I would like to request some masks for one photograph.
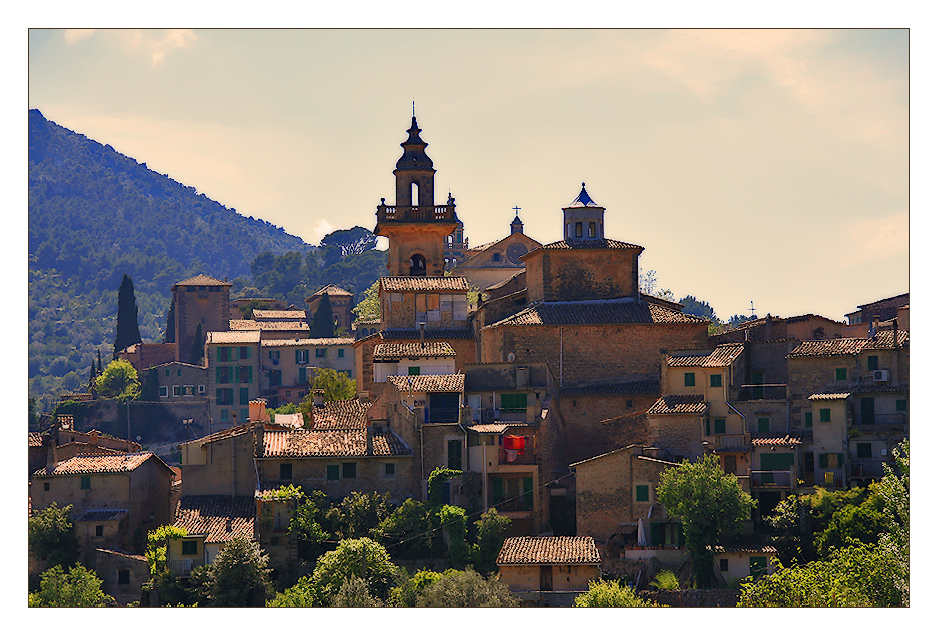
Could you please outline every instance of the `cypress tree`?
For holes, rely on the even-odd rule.
[[[175,343],[176,338],[175,333],[175,300],[172,299],[167,314],[167,321],[163,343]]]
[[[118,303],[116,333],[114,348],[114,355],[129,346],[141,342],[138,323],[138,310],[135,299],[133,283],[129,275],[125,273],[118,291]]]
[[[330,338],[335,336],[335,325],[333,321],[331,306],[328,294],[324,293],[313,316],[310,327],[310,332],[311,338]]]
[[[96,348],[97,354],[97,366],[96,375],[98,375],[102,373],[103,369],[101,358],[100,348]]]
[[[190,363],[197,364],[202,360],[204,353],[205,339],[203,333],[201,321],[197,326],[190,349]]]

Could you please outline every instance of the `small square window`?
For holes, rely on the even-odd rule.
[[[181,390],[180,386],[173,386],[172,389],[173,395],[174,397],[182,395],[181,394]]]
[[[51,486],[50,483],[51,482],[44,482],[43,485],[43,490],[46,491],[50,491]]]
[[[391,476],[395,475],[395,463],[391,462],[392,463],[385,463],[385,475],[387,476]]]
[[[871,443],[863,443],[859,442],[856,447],[857,451],[857,458],[864,458],[868,459],[873,457],[872,454],[872,447]]]
[[[80,480],[80,490],[89,490],[91,487],[90,476],[82,476]]]
[[[868,356],[867,361],[867,371],[873,371],[879,369],[878,360],[878,356]]]
[[[831,410],[828,408],[820,408],[819,411],[819,422],[831,422]]]
[[[338,348],[337,351],[337,357],[340,358],[344,358],[345,352],[344,348]]]
[[[758,428],[757,429],[758,433],[765,433],[769,432],[770,428],[770,417],[757,417]]]
[[[168,386],[160,386],[159,389],[159,396],[162,397],[167,397],[168,395]]]
[[[202,395],[206,394],[206,389],[204,385],[199,385],[198,388],[198,392],[201,396]]]
[[[280,480],[284,481],[288,481],[293,479],[292,472],[292,463],[280,463]]]
[[[408,367],[408,375],[420,375],[420,367],[418,366],[414,366],[412,367]]]
[[[103,537],[103,525],[96,525],[95,530],[95,536],[98,537]]]
[[[346,462],[342,464],[342,477],[345,479],[355,479],[357,476],[357,466],[355,462]]]
[[[812,428],[813,424],[813,415],[810,411],[804,413],[804,423],[806,428]]]
[[[729,570],[729,563],[728,559],[724,558],[719,559],[720,571],[723,572],[728,572]]]
[[[326,465],[326,477],[327,481],[338,481],[340,478],[340,465]]]
[[[596,226],[596,222],[589,222],[588,225],[588,238],[595,238],[597,237]]]
[[[691,387],[695,386],[695,372],[688,372],[684,374],[684,386]]]
[[[182,540],[181,555],[197,555],[197,542],[194,540]]]
[[[118,585],[129,585],[130,581],[130,573],[129,569],[119,569],[118,572],[118,582],[117,580]]]
[[[649,485],[636,485],[636,500],[639,502],[649,502]]]
[[[896,412],[907,412],[907,403],[906,399],[896,399]]]
[[[722,387],[722,374],[711,374],[710,377],[710,387]]]
[[[847,380],[847,368],[836,368],[835,373],[835,380],[842,381]]]
[[[726,434],[726,419],[722,418],[714,418],[714,434]]]
[[[575,222],[575,237],[579,238],[582,237],[583,233],[583,223],[581,222]]]

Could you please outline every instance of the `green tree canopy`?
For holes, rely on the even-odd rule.
[[[54,501],[49,507],[33,513],[28,522],[28,545],[39,560],[44,560],[50,566],[57,565],[67,567],[77,562],[79,549],[71,517],[72,506],[68,505],[60,508]]]
[[[463,571],[451,570],[447,571],[438,579],[424,588],[417,596],[416,607],[449,608],[513,608],[519,606],[519,600],[510,592],[509,588],[495,577],[487,578],[469,568]]]
[[[134,400],[139,396],[141,389],[136,370],[129,361],[117,359],[111,362],[95,380],[95,388],[101,398],[115,399],[121,402],[128,402]]]
[[[268,556],[262,552],[257,542],[246,536],[237,536],[225,543],[211,567],[209,594],[211,605],[217,607],[263,607],[272,589],[269,577]]]
[[[380,319],[381,313],[380,308],[379,289],[379,281],[376,281],[365,290],[362,300],[358,303],[352,311],[358,321],[373,320]]]
[[[316,390],[320,389],[324,391],[324,401],[348,400],[356,397],[356,384],[354,380],[350,379],[346,373],[329,368],[317,368],[314,372],[314,376],[311,380],[311,389]],[[302,403],[302,408],[305,413],[310,413],[312,406],[313,392],[311,391]]]
[[[574,608],[626,608],[655,607],[656,605],[637,596],[630,587],[615,581],[592,581],[588,583],[588,591],[576,597],[574,603]]]
[[[884,510],[886,531],[879,537],[878,544],[881,553],[894,567],[892,571],[894,587],[899,593],[902,606],[909,606],[910,600],[910,449],[909,440],[905,440],[891,452],[896,464],[896,469],[885,464],[885,476],[880,482],[880,491],[884,500]]]
[[[379,524],[372,536],[383,544],[395,558],[415,558],[426,557],[432,550],[434,543],[434,528],[433,519],[425,503],[408,497],[404,502]]]
[[[669,468],[662,472],[657,490],[657,498],[666,508],[670,515],[681,519],[687,546],[693,560],[696,584],[699,588],[709,586],[714,579],[712,546],[731,537],[742,530],[742,523],[747,519],[755,505],[754,499],[741,489],[735,476],[724,473],[720,468],[715,455],[706,455],[693,462],[685,460],[678,466]]]
[[[328,294],[324,293],[321,297],[313,316],[310,325],[310,338],[333,338],[336,334],[336,327],[333,319],[333,315],[330,300]]]
[[[114,350],[115,355],[120,351],[131,345],[142,342],[138,322],[138,310],[134,292],[134,287],[131,279],[125,272],[118,291],[118,301],[116,331]]]
[[[29,594],[28,601],[29,607],[84,608],[103,607],[114,604],[114,598],[102,592],[101,586],[102,581],[91,571],[79,565],[73,566],[66,572],[61,565],[57,565],[42,573],[39,592]]]
[[[496,571],[496,561],[512,522],[508,517],[500,515],[495,508],[489,508],[475,523],[477,543],[471,549],[471,560],[476,570],[483,574],[489,574]]]

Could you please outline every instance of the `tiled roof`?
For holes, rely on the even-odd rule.
[[[29,447],[41,447],[43,444],[43,434],[40,432],[28,432]]]
[[[850,392],[841,392],[839,393],[816,393],[809,396],[807,400],[845,400],[851,395]]]
[[[220,280],[201,274],[194,277],[176,283],[173,287],[180,286],[225,286],[230,287],[233,285],[226,281]]]
[[[671,367],[725,367],[731,365],[737,357],[743,353],[745,345],[741,343],[718,345],[713,351],[706,353],[694,353],[676,352],[668,357],[667,364]]]
[[[684,414],[702,414],[707,410],[708,404],[704,399],[703,395],[672,395],[660,397],[650,408],[647,413],[655,415]]]
[[[427,393],[432,392],[464,392],[464,374],[428,374],[430,375],[388,376],[388,381],[395,385],[401,392]]]
[[[863,350],[878,349],[892,349],[894,345],[894,337],[893,330],[886,330],[877,333],[873,338],[848,338],[813,341],[806,341],[797,346],[787,357],[791,358],[821,356],[851,356],[860,354]],[[897,341],[901,347],[908,346],[910,333],[904,330],[897,330]]]
[[[422,358],[446,358],[455,357],[455,352],[452,346],[446,342],[425,342],[422,347],[421,343],[407,342],[382,342],[375,346],[372,359],[376,362],[392,362],[407,358],[413,359]]]
[[[512,537],[505,540],[496,561],[498,565],[527,564],[600,564],[601,560],[593,537]]]
[[[578,325],[623,324],[678,323],[706,323],[707,319],[685,314],[675,310],[629,298],[607,300],[543,302],[531,306],[509,317],[489,325],[485,329],[506,325]]]
[[[354,339],[350,337],[335,337],[331,338],[317,338],[283,339],[261,339],[260,344],[264,347],[279,347],[302,346],[316,347],[335,346],[350,346],[354,343]]]
[[[129,511],[125,509],[99,509],[86,511],[75,520],[75,522],[98,522],[118,520],[125,516]]]
[[[151,452],[140,452],[136,453],[112,455],[78,456],[56,463],[55,467],[51,469],[47,467],[37,471],[35,475],[40,477],[53,476],[104,473],[121,473],[134,471],[150,458],[157,458]]]
[[[261,338],[261,332],[253,330],[249,331],[234,330],[225,332],[206,332],[206,342],[209,344],[229,344],[252,343],[259,343]],[[231,321],[232,324],[237,321]]]
[[[446,292],[451,291],[464,292],[468,290],[468,284],[465,277],[380,277],[380,288],[386,291],[396,292],[413,291],[439,291]]]
[[[425,329],[424,336],[426,340],[473,340],[474,336],[472,328],[467,327],[463,328],[439,328]],[[421,336],[419,329],[407,328],[389,328],[371,336],[378,337],[385,341],[396,340],[419,340]]]
[[[325,293],[332,297],[345,296],[353,296],[352,293],[337,286],[332,284],[327,284],[305,300],[308,301],[315,297]]]
[[[868,339],[868,343],[862,349],[892,349],[894,346],[894,335],[893,330],[889,330],[878,331],[873,339]],[[897,339],[898,343],[901,347],[908,344],[910,335],[909,331],[903,330],[897,330]]]
[[[253,311],[253,316],[256,321],[286,320],[293,319],[306,319],[306,311],[302,310],[276,310],[255,308]]]
[[[321,407],[314,407],[312,413],[312,429],[349,429],[366,428],[368,424],[367,412],[372,403],[361,401],[357,398],[346,400],[328,401]]]
[[[658,378],[617,382],[599,383],[574,387],[564,386],[559,392],[563,395],[657,395],[660,391],[660,383]]]
[[[183,496],[177,504],[174,525],[185,528],[190,535],[207,535],[205,542],[226,542],[238,536],[246,536],[253,537],[256,513],[256,505],[253,497],[243,496]]]
[[[738,552],[743,553],[766,553],[770,554],[778,552],[775,547],[767,545],[716,545],[712,547],[708,547],[713,553],[734,553]]]
[[[568,239],[543,245],[541,249],[548,250],[570,250],[587,249],[644,250],[642,246],[605,238],[603,239]],[[536,249],[529,253],[530,254],[538,250]]]
[[[478,424],[467,427],[468,430],[478,434],[502,434],[510,426],[506,423],[494,423],[490,424]]]
[[[391,456],[410,455],[412,450],[392,432],[385,432],[370,434],[368,428],[354,429],[326,430],[321,429],[277,432],[265,432],[264,443],[264,458],[279,457],[366,457],[368,435],[372,435],[373,456]]]
[[[62,458],[83,455],[120,455],[124,452],[117,450],[85,442],[70,442],[58,446],[56,452],[58,457]]]
[[[790,436],[788,434],[783,436],[771,437],[752,438],[751,443],[755,446],[774,446],[797,445],[801,445],[802,443],[801,438]]]

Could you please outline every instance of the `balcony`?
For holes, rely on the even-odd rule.
[[[880,478],[884,477],[884,473],[883,462],[870,459],[856,459],[852,458],[850,462],[850,474],[852,478]]]
[[[444,408],[434,408],[424,407],[424,423],[431,423],[440,424],[445,423],[447,424],[460,422],[460,407]]]
[[[416,221],[420,222],[451,221],[455,220],[455,205],[413,206],[385,206],[383,198],[382,203],[378,205],[376,214],[379,223],[388,222],[407,222]]]
[[[748,432],[740,434],[716,434],[709,437],[714,440],[713,447],[718,452],[722,449],[740,449],[745,448],[749,450],[751,443],[751,437]]]
[[[907,414],[902,412],[892,412],[890,413],[880,413],[870,414],[860,413],[853,418],[852,427],[862,431],[903,430],[907,424]]]
[[[534,465],[538,464],[538,457],[532,448],[518,450],[513,454],[511,450],[499,447],[499,465]]]
[[[526,498],[519,496],[495,505],[496,510],[501,513],[528,512],[534,512],[534,507],[532,502],[526,502]]]
[[[793,483],[792,476],[792,472],[787,470],[783,471],[779,470],[755,470],[751,472],[751,486],[754,488],[791,488]]]

